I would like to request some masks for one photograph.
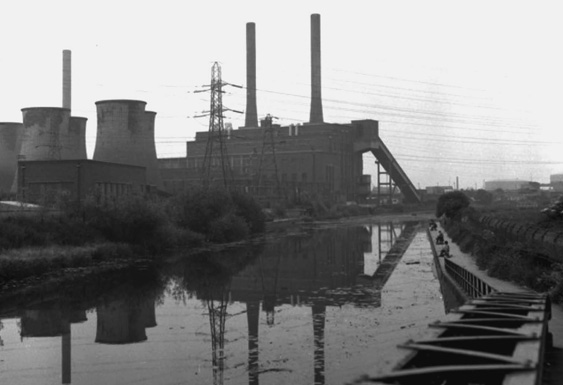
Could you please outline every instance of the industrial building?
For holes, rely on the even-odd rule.
[[[529,186],[530,181],[519,180],[500,180],[484,181],[484,189],[487,191],[494,191],[500,189],[506,191],[514,191],[519,190],[525,187]]]
[[[220,132],[210,125],[210,131],[197,133],[194,141],[186,142],[186,157],[158,159],[164,190],[175,194],[203,182],[214,184],[228,184],[233,187],[250,193],[267,203],[282,200],[298,203],[310,199],[330,201],[364,201],[371,193],[371,175],[364,175],[362,155],[368,151],[374,154],[378,168],[376,185],[384,188],[391,194],[401,193],[407,203],[419,202],[420,198],[414,186],[379,136],[379,126],[377,121],[369,119],[353,121],[347,124],[328,123],[323,121],[321,74],[320,15],[314,13],[311,17],[311,96],[309,121],[302,124],[285,126],[275,125],[269,115],[258,123],[256,88],[256,51],[254,22],[246,25],[247,92],[245,126],[238,129]],[[210,149],[218,143],[220,150],[213,152],[209,161]],[[225,174],[225,164],[229,170]]]
[[[141,194],[146,192],[147,187],[145,167],[112,163],[83,159],[73,160],[55,160],[23,161],[19,162],[17,187],[19,199],[25,202],[32,202],[44,204],[52,204],[62,197],[71,201],[81,201],[90,196],[95,196],[102,200],[133,194]]]
[[[221,110],[214,116],[219,118],[207,132],[198,132],[194,140],[186,143],[187,157],[157,159],[155,144],[155,112],[145,110],[146,102],[138,100],[105,100],[96,102],[97,116],[97,138],[92,162],[87,160],[85,141],[86,118],[71,116],[71,83],[70,50],[63,51],[63,107],[34,107],[22,109],[23,124],[0,124],[0,130],[3,159],[1,166],[3,190],[16,186],[19,199],[37,203],[40,195],[57,191],[80,199],[92,192],[114,195],[135,191],[162,190],[175,194],[195,185],[220,183],[252,194],[265,203],[280,201],[300,202],[314,200],[331,201],[364,201],[371,193],[371,175],[364,175],[362,154],[370,152],[376,157],[378,195],[390,198],[400,192],[405,203],[420,202],[417,190],[379,136],[379,123],[371,119],[356,120],[345,124],[328,123],[323,120],[321,73],[320,16],[314,13],[311,17],[311,96],[309,121],[302,124],[283,126],[275,124],[271,116],[258,120],[256,89],[256,51],[254,22],[246,24],[247,96],[245,126],[235,130],[224,129]]]
[[[141,194],[161,188],[154,137],[156,112],[145,111],[146,102],[134,100],[106,100],[97,102],[97,139],[93,160],[87,160],[86,143],[86,118],[71,116],[71,84],[70,51],[64,50],[63,55],[63,107],[31,107],[22,109],[23,123],[0,123],[0,192],[17,193],[17,199],[26,202],[49,204],[61,196],[80,201],[92,193],[103,199],[129,194]]]

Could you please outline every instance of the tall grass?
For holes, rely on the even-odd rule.
[[[32,276],[39,276],[43,274],[67,268],[86,267],[94,265],[102,261],[113,261],[127,259],[134,259],[135,257],[130,248],[122,244],[100,244],[77,247],[59,246],[35,247],[16,249],[3,252],[0,256],[0,285],[6,281],[22,279]]]
[[[491,238],[484,236],[484,228],[474,220],[476,212],[466,212],[465,220],[455,221],[448,221],[445,228],[452,240],[460,246],[461,251],[474,255],[478,268],[486,270],[488,275],[524,286],[540,292],[549,292],[554,302],[563,303],[563,267],[559,264],[551,262],[544,256],[536,252],[534,246],[519,242],[515,242],[505,237],[495,236]]]

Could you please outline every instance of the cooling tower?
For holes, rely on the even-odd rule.
[[[255,30],[255,23],[246,23],[246,49],[247,57],[246,61],[247,75],[246,87],[247,91],[246,102],[246,106],[245,127],[258,127],[257,107],[256,88],[256,53]]]
[[[16,174],[18,156],[20,152],[21,146],[22,129],[23,125],[22,123],[18,123],[0,122],[0,191],[6,192],[10,191]]]
[[[23,131],[20,158],[24,160],[60,160],[64,154],[62,144],[66,145],[66,138],[61,139],[68,131],[70,116],[70,110],[65,108],[45,107],[22,108],[23,120]]]
[[[310,123],[322,123],[323,121],[322,101],[321,92],[321,47],[320,24],[320,14],[312,14],[311,17],[311,94],[310,117]]]
[[[160,171],[158,164],[155,142],[155,122],[156,112],[150,111],[145,111],[145,128],[148,142],[147,145],[147,150],[148,164],[150,161],[150,166],[151,167],[147,166],[147,180],[149,184],[154,185],[161,189],[164,187],[161,182]]]
[[[160,186],[158,165],[156,155],[154,137],[154,113],[145,114],[145,108],[146,102],[135,100],[107,100],[96,102],[97,112],[97,137],[93,160],[141,166],[146,168],[147,184]],[[152,124],[146,123],[152,119]]]
[[[63,85],[62,83],[63,89],[63,108],[71,109],[71,50],[63,50]]]
[[[63,128],[60,137],[61,159],[87,159],[86,146],[86,128],[87,118],[81,117],[70,117],[68,126]]]

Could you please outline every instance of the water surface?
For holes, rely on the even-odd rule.
[[[388,365],[394,359],[385,351],[410,337],[444,314],[444,308],[438,282],[432,269],[432,256],[424,228],[414,223],[384,223],[368,225],[305,231],[263,244],[216,253],[180,258],[160,271],[125,279],[123,283],[100,292],[87,286],[66,288],[65,294],[44,303],[39,302],[2,310],[0,330],[0,384],[285,384],[341,384],[382,365]]]

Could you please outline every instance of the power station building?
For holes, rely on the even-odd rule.
[[[177,193],[202,183],[223,184],[252,194],[264,202],[284,201],[303,202],[311,199],[327,201],[361,201],[371,193],[371,176],[363,174],[363,153],[370,152],[375,156],[378,168],[376,185],[391,195],[399,189],[406,203],[420,202],[420,198],[414,186],[379,136],[379,123],[373,119],[355,120],[345,124],[326,123],[323,118],[321,76],[320,16],[314,13],[311,17],[311,96],[309,121],[302,124],[285,126],[275,124],[269,116],[259,122],[256,93],[256,51],[254,22],[246,24],[246,42],[247,92],[245,126],[235,130],[224,129],[222,122],[208,131],[196,133],[195,140],[186,143],[187,157],[157,159],[155,144],[155,112],[145,110],[146,102],[138,100],[105,100],[96,102],[97,116],[97,136],[93,160],[87,160],[85,141],[86,119],[71,116],[71,90],[70,51],[63,51],[63,107],[35,107],[22,109],[23,124],[0,123],[0,137],[2,148],[1,181],[0,190],[17,185],[18,199],[37,203],[40,196],[59,191],[79,200],[92,193],[114,196],[137,191],[158,190]],[[220,150],[210,151],[218,142]]]
[[[270,116],[258,122],[256,88],[256,51],[254,23],[246,23],[247,92],[245,126],[235,130],[197,132],[195,140],[186,143],[186,157],[158,159],[164,190],[173,193],[177,193],[202,182],[203,178],[208,177],[211,184],[229,184],[237,189],[246,191],[267,202],[278,200],[288,200],[298,203],[305,199],[318,199],[332,201],[361,201],[371,193],[371,175],[363,175],[363,153],[371,151],[377,160],[377,186],[383,186],[392,194],[397,186],[407,202],[412,203],[421,201],[414,186],[379,136],[378,122],[370,119],[355,120],[347,124],[332,124],[323,121],[321,74],[320,15],[314,13],[311,17],[311,94],[309,122],[303,124],[283,126],[273,124]],[[225,149],[213,152],[209,161],[209,150],[218,140]],[[210,167],[211,171],[205,177],[203,167]],[[225,164],[229,175],[225,175]]]

